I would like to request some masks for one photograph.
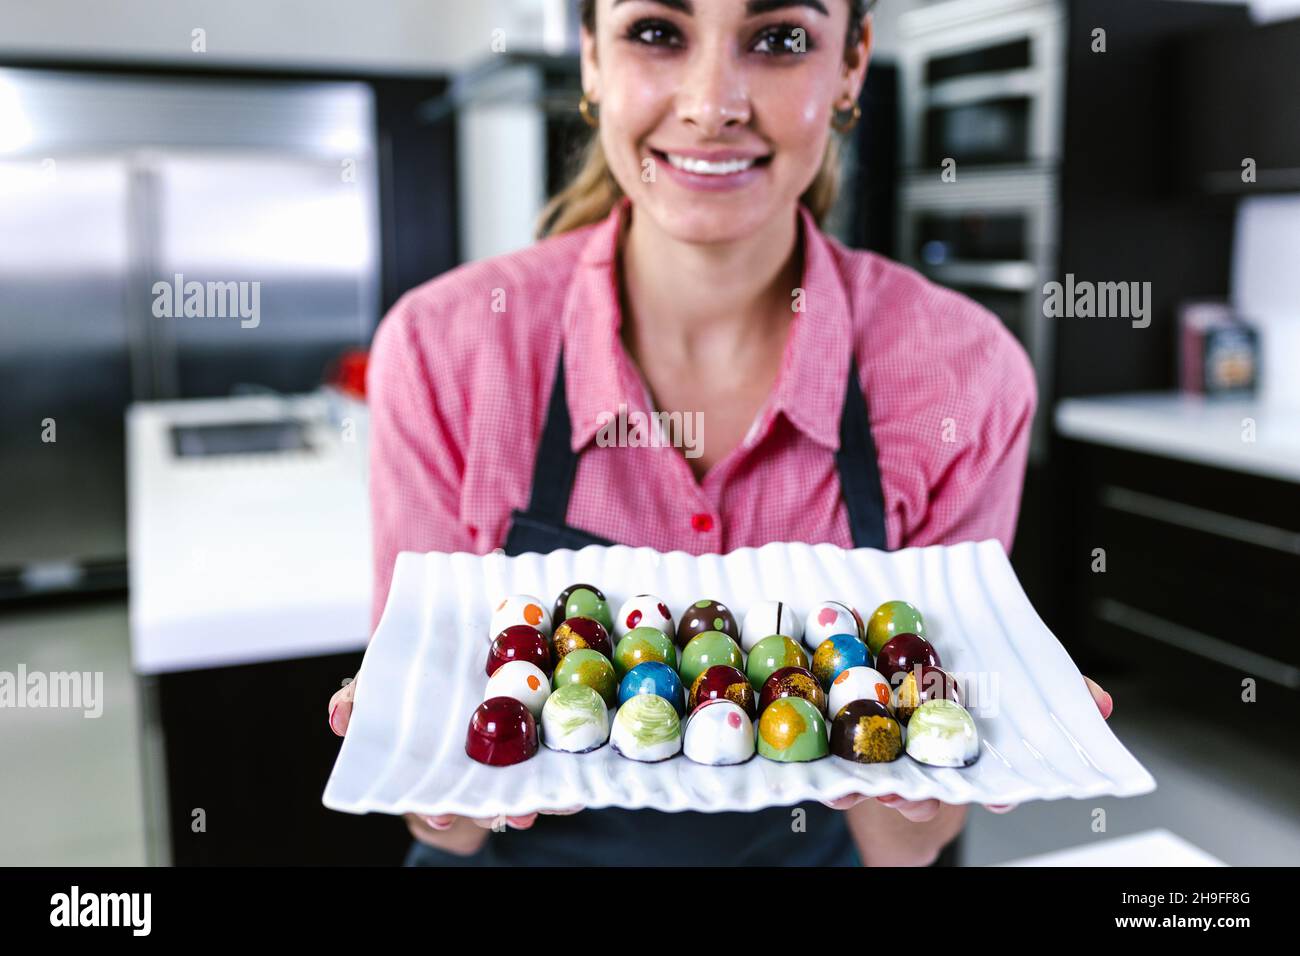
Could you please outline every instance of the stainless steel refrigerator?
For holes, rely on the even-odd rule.
[[[354,82],[253,81],[0,68],[0,389],[0,596],[119,579],[125,556],[123,412],[130,401],[224,395],[247,386],[289,392],[310,390],[339,351],[368,341],[379,310],[379,230],[373,90]]]

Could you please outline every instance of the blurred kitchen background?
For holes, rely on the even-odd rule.
[[[364,350],[379,318],[403,291],[462,262],[527,245],[542,199],[561,183],[585,128],[577,117],[576,4],[567,0],[386,0],[19,2],[0,0],[0,506],[0,670],[103,672],[103,716],[58,709],[0,708],[0,864],[397,862],[406,841],[400,822],[328,813],[318,799],[338,744],[326,727],[325,700],[357,666],[367,636],[370,575],[365,480]],[[973,810],[961,857],[970,866],[1015,861],[1271,864],[1300,861],[1300,783],[1295,714],[1300,685],[1300,0],[880,0],[875,47],[832,231],[850,244],[891,255],[987,305],[1019,337],[1038,370],[1040,404],[1014,561],[1034,604],[1076,659],[1115,695],[1114,728],[1160,782],[1145,798],[1033,804],[1004,817]],[[156,281],[260,281],[259,320],[157,316]],[[1047,315],[1044,284],[1151,282],[1150,322]]]

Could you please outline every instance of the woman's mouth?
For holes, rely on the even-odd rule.
[[[651,148],[650,151],[655,158],[665,163],[672,178],[688,188],[710,190],[739,188],[752,182],[770,162],[771,154],[761,155],[727,154],[707,155],[679,153]]]

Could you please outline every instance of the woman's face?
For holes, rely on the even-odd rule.
[[[788,215],[819,170],[829,134],[832,109],[852,108],[862,84],[870,38],[869,25],[854,59],[844,56],[850,0],[597,0],[596,35],[582,34],[583,86],[599,111],[601,142],[612,174],[634,203],[665,232],[684,242],[719,243],[754,235],[777,216]]]

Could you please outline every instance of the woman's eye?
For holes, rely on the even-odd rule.
[[[805,28],[789,24],[782,24],[764,29],[756,39],[754,48],[755,52],[772,55],[788,55],[805,53],[812,49],[812,43]]]
[[[631,26],[627,33],[627,37],[635,42],[651,46],[675,46],[680,45],[680,36],[675,27],[664,21],[648,20],[639,21]]]

